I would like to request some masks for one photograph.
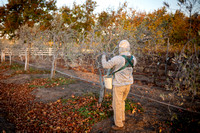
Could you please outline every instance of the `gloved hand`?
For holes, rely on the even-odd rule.
[[[102,57],[104,57],[105,58],[107,54],[106,52],[103,52]]]
[[[103,52],[103,55],[107,55],[107,53],[105,52]]]
[[[102,57],[102,59],[106,59],[106,57],[107,53],[105,52],[103,52]]]

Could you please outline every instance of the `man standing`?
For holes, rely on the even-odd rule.
[[[115,125],[112,126],[112,129],[117,130],[122,130],[124,129],[124,125],[123,122],[125,122],[125,101],[130,90],[131,83],[132,85],[133,83],[133,66],[135,66],[137,62],[136,63],[136,59],[130,52],[130,45],[128,41],[126,40],[122,40],[119,44],[119,55],[117,56],[115,56],[108,61],[106,61],[106,55],[103,55],[102,58],[102,66],[107,69],[114,68],[113,83],[113,96],[112,105],[114,112],[114,121]]]

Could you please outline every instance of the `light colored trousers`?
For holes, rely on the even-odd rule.
[[[132,85],[126,85],[124,86],[113,86],[113,98],[112,105],[114,113],[114,121],[115,125],[119,127],[123,127],[124,125],[123,126],[123,121],[125,121],[125,101],[130,90],[130,86]]]

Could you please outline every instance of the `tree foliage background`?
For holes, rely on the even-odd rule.
[[[51,47],[55,49],[54,55],[52,61],[52,67],[55,69],[57,58],[62,58],[66,64],[71,64],[76,63],[79,65],[88,64],[95,69],[96,65],[96,57],[104,51],[108,53],[117,54],[113,50],[122,39],[127,39],[131,44],[132,52],[141,60],[145,61],[144,57],[149,56],[152,62],[157,61],[156,64],[162,62],[154,59],[164,57],[167,57],[161,59],[166,64],[165,68],[169,83],[167,87],[172,89],[179,90],[186,88],[196,94],[199,92],[199,62],[200,30],[200,17],[199,12],[200,0],[178,0],[177,2],[181,8],[174,13],[167,12],[167,8],[171,8],[168,3],[164,3],[162,8],[156,10],[150,13],[142,12],[128,8],[127,3],[120,5],[117,10],[108,9],[99,13],[94,13],[97,3],[93,0],[86,0],[85,3],[81,4],[74,3],[72,7],[64,6],[58,10],[56,6],[56,0],[36,0],[32,1],[28,0],[9,0],[7,4],[0,7],[0,29],[1,37],[8,37],[13,41],[13,45],[18,46],[26,46],[26,48],[36,47],[40,49]],[[174,63],[176,72],[172,74],[167,68],[167,66],[170,61]],[[0,42],[1,52],[10,45]],[[30,32],[30,35],[27,34],[22,36],[22,33]],[[159,69],[159,65],[157,65],[157,69]]]

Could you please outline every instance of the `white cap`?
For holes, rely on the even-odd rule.
[[[125,52],[129,52],[130,50],[130,43],[126,40],[122,40],[119,44],[119,53],[121,54]]]
[[[119,44],[119,48],[130,48],[130,43],[126,40],[122,40]]]

